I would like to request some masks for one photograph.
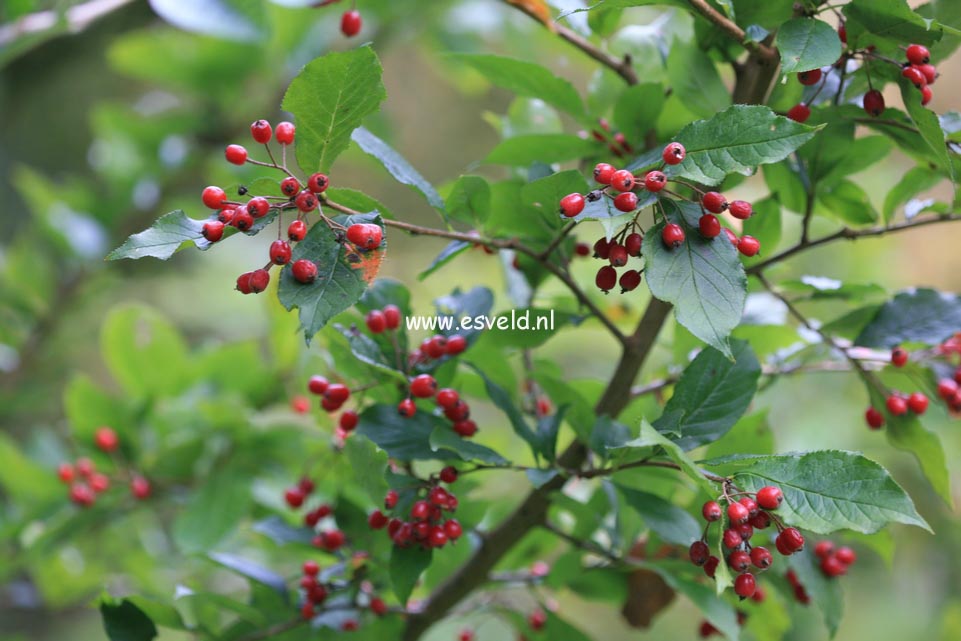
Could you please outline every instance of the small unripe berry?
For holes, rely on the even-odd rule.
[[[583,195],[579,193],[571,193],[564,197],[560,201],[560,213],[564,216],[570,218],[575,217],[583,211],[586,203],[586,201]]]
[[[623,212],[632,212],[637,208],[638,198],[634,192],[624,192],[615,197],[613,202],[616,209]]]
[[[204,205],[210,209],[220,209],[226,200],[226,193],[222,188],[215,186],[207,186],[202,193],[202,201]]]
[[[272,136],[272,130],[271,126],[267,120],[261,119],[254,122],[250,125],[250,129],[252,137],[257,143],[265,144],[269,142]]]
[[[635,178],[629,170],[621,169],[613,173],[610,185],[616,190],[622,192],[628,192],[632,190],[635,184]]]
[[[722,516],[722,510],[720,505],[715,501],[707,501],[702,507],[702,517],[708,522],[714,522],[720,520]]]
[[[666,185],[667,179],[664,173],[660,171],[654,170],[647,173],[644,180],[644,187],[650,192],[655,193],[661,191]]]
[[[676,142],[672,142],[665,147],[662,153],[662,157],[665,163],[669,165],[676,165],[681,163],[684,159],[686,155],[685,147],[680,143]]]
[[[305,259],[299,259],[291,264],[291,272],[295,280],[303,284],[310,284],[317,278],[318,269],[315,263]]]
[[[718,219],[714,214],[706,213],[699,218],[699,231],[702,236],[706,238],[712,238],[717,237],[721,232],[722,228]]]
[[[228,162],[237,165],[242,165],[246,162],[248,155],[247,150],[241,145],[232,144],[227,146],[225,150],[225,157]]]
[[[277,124],[275,133],[277,142],[284,145],[288,145],[294,142],[296,128],[291,122],[283,121]]]
[[[681,246],[685,240],[685,234],[683,229],[678,225],[674,223],[668,223],[662,231],[662,241],[667,248],[671,249],[675,249]]]

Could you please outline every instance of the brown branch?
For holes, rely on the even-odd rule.
[[[622,58],[618,58],[603,51],[576,32],[562,25],[555,23],[548,27],[562,39],[574,46],[596,61],[609,68],[623,78],[628,85],[634,85],[638,84],[638,78],[633,68],[630,56],[626,55]],[[540,23],[545,24],[542,17],[524,3],[512,2],[508,0],[501,1],[520,11]]]
[[[779,55],[776,49],[761,43],[750,41],[747,37],[746,32],[735,23],[714,8],[705,0],[687,0],[692,8],[718,27],[747,50],[769,60],[776,60]]]

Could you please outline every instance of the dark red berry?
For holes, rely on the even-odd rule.
[[[453,335],[446,340],[445,350],[446,354],[452,356],[460,354],[467,349],[467,341],[465,337],[460,335]]]
[[[931,88],[927,86],[921,87],[922,97],[921,104],[926,105],[930,102],[933,97],[933,92]]]
[[[728,560],[729,566],[737,572],[744,572],[750,567],[752,558],[750,554],[744,551],[737,550],[731,553]]]
[[[817,543],[814,549],[815,556],[822,559],[830,555],[834,552],[834,544],[829,540],[822,540]]]
[[[595,180],[600,184],[608,185],[610,183],[616,168],[609,164],[605,163],[600,163],[595,166],[593,173]]]
[[[744,573],[737,576],[734,582],[734,591],[741,599],[748,598],[754,595],[756,588],[756,584],[755,577],[749,573]]]
[[[246,272],[237,277],[236,284],[236,289],[242,293],[246,295],[252,293],[250,287],[250,277],[252,274],[252,272]]]
[[[906,57],[911,64],[922,65],[930,62],[930,52],[925,46],[917,44],[910,44],[906,50]]]
[[[771,554],[766,548],[759,546],[752,548],[750,555],[751,562],[757,567],[763,569],[770,567],[773,561],[773,558]]]
[[[710,212],[716,214],[721,213],[728,208],[728,203],[725,197],[719,192],[710,191],[705,193],[702,197],[701,202],[702,206]]]
[[[618,282],[621,289],[621,293],[632,291],[638,287],[642,279],[641,272],[637,270],[628,270],[621,275]]]
[[[356,411],[348,410],[341,414],[339,421],[339,427],[346,432],[349,432],[355,429],[359,421],[359,417]]]
[[[299,259],[291,264],[291,272],[295,280],[303,284],[311,284],[317,277],[318,273],[318,269],[315,263],[305,259]]]
[[[300,488],[290,488],[285,491],[284,497],[287,504],[292,508],[298,508],[302,506],[305,499],[305,495]]]
[[[248,155],[247,150],[241,145],[232,144],[227,146],[225,150],[225,157],[228,162],[238,165],[242,165],[246,162]]]
[[[729,203],[729,211],[733,217],[744,220],[750,218],[753,213],[752,206],[750,203],[742,200],[736,200]]]
[[[344,13],[341,18],[341,30],[344,36],[349,37],[356,36],[361,30],[363,21],[360,13],[355,10],[349,10]]]
[[[605,238],[602,237],[596,241],[593,247],[595,257],[604,260],[609,259],[610,250],[612,243]]]
[[[655,193],[661,191],[666,185],[667,179],[664,173],[658,170],[654,170],[647,173],[644,180],[644,187],[650,192]]]
[[[708,522],[714,522],[720,520],[722,516],[722,510],[720,505],[715,501],[708,501],[703,504],[702,509],[702,517]]]
[[[299,181],[295,178],[291,176],[288,176],[281,181],[280,186],[280,190],[283,195],[291,198],[297,195],[301,190]]]
[[[770,526],[771,522],[771,518],[766,512],[760,512],[751,518],[749,522],[753,528],[761,530],[766,528]]]
[[[264,291],[269,284],[270,279],[269,272],[264,269],[259,269],[250,273],[249,282],[249,286],[251,293],[259,293]]]
[[[863,98],[863,108],[868,114],[876,117],[881,115],[884,111],[885,107],[885,101],[883,96],[880,91],[874,89],[867,92]]]
[[[711,578],[714,578],[716,569],[720,563],[720,559],[718,557],[711,555],[703,566],[706,575]]]
[[[670,249],[675,249],[681,246],[685,240],[685,234],[683,229],[678,225],[674,223],[668,223],[662,231],[662,242]]]
[[[788,118],[799,123],[803,123],[807,121],[811,114],[811,109],[805,103],[799,103],[790,109],[787,113]]]
[[[681,163],[684,159],[686,155],[685,147],[680,143],[676,142],[672,142],[665,147],[662,153],[662,157],[665,163],[669,165],[676,165]]]
[[[290,241],[297,242],[303,240],[307,232],[307,226],[305,222],[301,220],[294,220],[289,224],[287,232]]]
[[[802,549],[804,544],[804,536],[795,528],[789,527],[786,528],[778,535],[777,540],[782,541],[785,549],[790,550],[789,555]]]
[[[623,212],[632,212],[637,208],[638,198],[634,192],[628,192],[618,194],[613,201],[615,208]]]
[[[469,438],[476,434],[478,428],[475,422],[469,419],[464,419],[454,423],[453,430],[459,435],[465,438]]]
[[[614,172],[610,183],[613,188],[621,192],[628,192],[632,190],[635,184],[635,178],[631,171],[624,169]]]
[[[892,351],[890,361],[895,367],[902,367],[909,361],[909,355],[907,351],[900,347],[895,347]]]
[[[625,265],[629,258],[627,250],[623,245],[616,244],[611,247],[609,258],[611,265],[615,267],[619,267]]]
[[[288,145],[294,142],[296,128],[291,122],[283,121],[277,124],[275,133],[277,142],[284,145]]]
[[[617,273],[614,267],[610,265],[605,265],[598,270],[595,279],[595,284],[600,290],[606,293],[615,287],[617,279]]]
[[[396,507],[399,497],[398,493],[394,490],[389,490],[385,496],[384,504],[386,509],[390,510]]]
[[[271,262],[278,265],[285,265],[290,261],[292,253],[291,247],[286,241],[280,240],[276,240],[270,245],[269,254]]]
[[[706,563],[710,555],[710,550],[707,544],[701,540],[697,540],[692,543],[689,548],[689,559],[696,565],[701,566]]]
[[[798,73],[797,77],[800,83],[807,86],[813,85],[820,81],[822,74],[821,68]]]
[[[721,232],[722,228],[718,219],[714,214],[706,213],[699,218],[699,231],[702,236],[706,238],[712,238],[717,237]]]
[[[876,430],[884,426],[884,418],[881,412],[870,406],[865,413],[865,419],[869,427],[870,428]]]
[[[547,622],[547,615],[543,610],[537,609],[529,615],[528,622],[531,628],[535,631],[543,629]]]
[[[459,400],[459,395],[457,391],[449,388],[445,388],[438,391],[436,395],[436,401],[439,406],[445,409],[456,406]]]
[[[560,213],[564,216],[570,218],[575,217],[583,211],[586,203],[584,196],[579,193],[571,193],[564,197],[560,201]]]
[[[460,538],[463,533],[463,529],[460,523],[454,519],[450,519],[444,523],[444,531],[449,540],[454,541]]]
[[[582,242],[577,242],[574,247],[574,254],[581,257],[585,257],[590,255],[592,251],[590,245],[586,243]]]
[[[261,119],[254,122],[250,125],[250,129],[252,137],[257,143],[266,144],[271,140],[272,134],[272,130],[271,126],[267,120]]]
[[[210,209],[220,209],[226,200],[226,194],[224,190],[216,186],[207,186],[202,193],[202,201],[204,205]]]
[[[335,402],[342,404],[348,400],[350,396],[350,390],[346,385],[338,383],[334,383],[328,385],[328,386],[324,393],[325,397],[330,399]]]
[[[635,232],[626,236],[624,242],[624,246],[630,256],[636,257],[640,255],[642,246],[643,238],[641,234]]]
[[[740,545],[744,541],[736,529],[726,529],[723,534],[723,544],[726,548],[733,549]]]
[[[312,393],[318,395],[323,395],[327,390],[329,386],[328,380],[324,376],[315,375],[310,378],[308,382],[308,390]]]
[[[820,563],[820,567],[824,575],[830,578],[836,577],[846,573],[846,566],[833,555],[822,559]]]

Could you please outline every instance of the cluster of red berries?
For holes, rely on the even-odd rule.
[[[866,64],[873,60],[898,66],[901,70],[901,75],[912,83],[921,93],[921,105],[927,105],[934,95],[931,86],[939,75],[936,68],[930,64],[930,51],[921,44],[912,44],[904,48],[906,61],[902,63],[876,54],[873,45],[859,51],[845,52],[835,64],[826,70],[818,69],[797,73],[797,80],[805,86],[820,85],[808,101],[797,104],[786,113],[789,118],[802,123],[807,121],[811,114],[810,105],[824,87],[827,76],[833,69],[844,69],[848,59],[862,58]],[[882,115],[886,107],[884,97],[880,90],[871,88],[862,97],[862,108],[870,115],[876,117]],[[838,29],[838,34],[843,44],[847,45],[846,27],[842,24]],[[870,87],[870,75],[868,81]]]
[[[57,472],[58,478],[69,487],[69,498],[75,504],[81,507],[90,507],[95,503],[97,496],[111,488],[111,478],[98,471],[94,462],[90,458],[82,457],[71,463],[66,462],[59,464]],[[112,428],[104,426],[97,429],[94,436],[94,445],[104,453],[113,454],[118,450],[120,443],[118,435]],[[135,499],[142,500],[149,498],[152,488],[150,481],[138,474],[132,472],[129,476],[129,489]]]
[[[302,507],[315,488],[314,482],[309,477],[302,477],[296,486],[288,488],[284,494],[284,500],[290,508],[295,510]],[[336,528],[327,527],[316,534],[312,541],[313,546],[329,552],[335,552],[344,545],[346,538],[343,532]],[[333,515],[333,509],[327,504],[322,504],[304,514],[304,525],[314,530],[325,519]]]
[[[757,589],[755,576],[750,571],[751,566],[761,571],[769,568],[773,562],[773,556],[767,548],[760,546],[752,546],[750,542],[755,530],[765,529],[774,523],[779,533],[775,539],[776,549],[785,557],[803,549],[804,537],[795,527],[785,527],[771,511],[776,510],[783,500],[783,494],[779,488],[767,485],[754,494],[743,492],[733,492],[743,497],[738,500],[733,499],[728,489],[734,487],[727,483],[722,500],[726,502],[727,527],[723,532],[722,540],[724,548],[730,551],[727,560],[728,566],[738,574],[734,582],[735,593],[742,599],[754,597]],[[713,578],[721,559],[711,554],[706,538],[712,523],[721,521],[725,514],[719,502],[711,500],[702,505],[702,515],[709,525],[700,539],[691,544],[689,551],[690,560],[696,565],[703,567],[707,575]]]
[[[308,381],[308,391],[315,395],[321,396],[321,406],[325,411],[332,412],[338,411],[350,397],[351,393],[350,389],[347,385],[340,383],[331,383],[325,377],[318,375],[314,375]]]
[[[855,551],[851,548],[847,546],[836,547],[832,541],[828,540],[822,540],[815,545],[814,554],[820,561],[819,567],[824,576],[828,578],[834,578],[845,574],[850,566],[856,561],[857,557]]]
[[[409,359],[410,365],[417,365],[424,364],[439,360],[447,356],[457,356],[467,349],[467,341],[465,337],[457,334],[448,337],[439,334],[423,340],[418,348],[411,353]]]
[[[418,545],[425,549],[444,547],[449,542],[453,543],[463,535],[463,528],[456,519],[445,517],[445,512],[453,513],[458,508],[458,498],[450,491],[439,484],[451,485],[458,479],[458,471],[453,467],[449,466],[442,469],[437,478],[431,478],[430,482],[423,488],[424,497],[414,501],[410,509],[409,520],[403,519],[398,510],[399,494],[394,490],[388,490],[384,500],[384,510],[375,510],[368,516],[368,526],[374,530],[386,529],[387,534],[396,546],[403,547]]]
[[[605,118],[599,118],[598,123],[599,129],[592,129],[591,136],[597,141],[607,144],[610,153],[619,158],[631,155],[634,151],[633,147],[627,140],[625,135],[620,132],[612,132],[610,124]],[[582,137],[587,137],[586,132],[581,132]]]
[[[793,569],[790,569],[786,572],[785,577],[793,590],[796,601],[802,605],[806,605],[810,603],[810,597],[806,590],[805,586],[802,584]]]
[[[629,269],[625,271],[618,277],[617,268],[624,266],[631,257],[640,257],[643,235],[636,230],[633,223],[628,225],[617,235],[610,240],[605,237],[598,238],[593,247],[593,257],[610,263],[602,266],[597,273],[595,279],[595,285],[605,294],[619,284],[622,294],[636,289],[640,284],[642,277],[642,269]]]
[[[527,622],[533,632],[539,632],[543,630],[547,622],[547,615],[542,609],[538,608],[531,612],[527,618]],[[458,641],[475,641],[476,637],[474,630],[470,628],[464,628],[459,632],[457,637]],[[526,637],[522,634],[517,637],[517,641],[526,641]]]
[[[301,611],[303,618],[308,619],[312,618],[315,613],[315,607],[322,605],[327,599],[330,592],[329,586],[324,583],[320,580],[320,566],[316,561],[308,560],[303,563],[302,568],[302,576],[299,583],[303,596],[303,603]]]
[[[909,411],[917,415],[921,415],[925,413],[929,405],[929,399],[925,394],[919,391],[906,395],[898,391],[894,391],[885,399],[885,407],[891,415],[896,417],[906,415]],[[865,420],[869,427],[874,430],[880,429],[885,423],[884,415],[877,408],[869,407],[865,412]],[[957,392],[958,387],[954,380],[947,379],[939,383],[938,390],[943,399],[950,404]],[[909,359],[909,353],[903,347],[895,347],[891,353],[890,361],[893,366],[900,368],[905,366]]]
[[[287,241],[279,238],[269,247],[269,261],[265,267],[240,274],[236,282],[236,289],[244,294],[259,293],[266,289],[270,281],[270,269],[291,263],[293,250],[291,244],[302,241],[308,233],[307,215],[317,210],[323,219],[320,198],[330,185],[329,177],[322,173],[314,173],[306,180],[306,187],[286,168],[286,150],[295,140],[295,126],[289,122],[278,122],[275,131],[267,120],[260,119],[251,124],[250,131],[254,142],[264,145],[272,162],[266,163],[250,159],[246,148],[237,144],[227,145],[224,156],[228,162],[238,165],[250,163],[280,170],[286,175],[279,183],[279,195],[258,195],[250,197],[245,203],[229,200],[225,191],[220,186],[208,186],[203,190],[201,198],[204,205],[217,212],[216,217],[204,222],[201,232],[204,238],[212,243],[221,241],[228,225],[242,232],[252,231],[256,222],[272,212],[281,215],[286,211],[296,211],[296,218],[287,227]],[[353,250],[364,252],[377,249],[383,241],[383,230],[377,225],[368,223],[354,224],[345,230],[326,218],[327,224],[337,231],[338,242],[353,245]],[[298,259],[291,264],[291,274],[298,283],[310,284],[318,277],[317,263],[306,259]],[[277,164],[268,145],[274,137],[281,146],[283,154],[282,164]],[[240,187],[240,196],[250,195],[245,187]],[[354,253],[348,247],[348,257]]]

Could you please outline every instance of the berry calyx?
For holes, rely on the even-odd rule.
[[[880,91],[873,89],[864,94],[862,105],[865,112],[874,117],[880,116],[884,112],[885,106],[885,101],[883,96]]]
[[[803,103],[799,103],[787,111],[787,117],[792,120],[799,123],[803,123],[807,121],[811,115],[811,111],[810,107]]]
[[[911,64],[922,65],[930,62],[930,51],[925,46],[917,44],[910,44],[906,50],[906,55],[907,59]]]
[[[305,238],[307,231],[307,226],[305,222],[301,220],[294,220],[288,225],[287,233],[289,240],[293,242],[299,242]]]
[[[744,235],[738,240],[737,249],[743,255],[747,257],[752,257],[758,254],[760,250],[760,241],[749,235]]]
[[[664,173],[660,171],[655,170],[647,173],[644,180],[644,187],[650,192],[655,193],[660,191],[667,185],[667,179]]]
[[[681,163],[684,159],[686,155],[685,147],[680,143],[676,142],[672,142],[665,147],[662,153],[662,160],[668,165],[676,165]]]
[[[712,191],[706,193],[702,196],[701,205],[710,212],[717,214],[721,213],[728,208],[728,203],[725,197],[720,193]]]
[[[757,491],[756,497],[757,505],[763,509],[768,510],[775,510],[780,506],[783,500],[783,493],[778,487],[772,486],[766,486]]]
[[[216,186],[207,186],[202,193],[202,201],[204,205],[210,209],[220,209],[227,199],[225,191],[221,188]]]
[[[272,134],[272,129],[270,124],[267,120],[261,119],[254,122],[250,125],[250,130],[252,138],[258,143],[265,144],[271,140]]]
[[[373,250],[380,246],[383,239],[383,233],[381,227],[375,224],[365,223],[352,224],[347,230],[346,236],[349,241],[361,249],[368,250]]]
[[[307,185],[308,190],[316,194],[322,193],[329,187],[329,179],[327,175],[318,172],[311,175],[308,179]]]
[[[668,223],[662,231],[662,240],[665,246],[671,249],[675,249],[681,246],[685,240],[685,234],[683,229],[678,225],[674,223]]]
[[[615,197],[613,202],[616,209],[623,212],[632,212],[637,208],[638,198],[634,192],[624,192]]]
[[[743,220],[750,218],[753,213],[752,206],[750,203],[742,200],[736,200],[729,203],[729,211],[733,217]]]
[[[822,78],[822,72],[820,68],[802,72],[797,74],[798,81],[803,85],[808,86],[816,84]]]
[[[275,134],[277,142],[283,145],[288,145],[294,142],[296,128],[291,122],[283,121],[278,123],[276,127]]]
[[[885,421],[882,413],[873,407],[869,407],[865,412],[865,420],[870,429],[876,430],[882,428]]]
[[[600,184],[609,185],[616,170],[615,166],[605,163],[600,163],[595,166],[593,173],[595,181]]]
[[[227,146],[225,150],[225,157],[228,162],[237,165],[242,165],[246,162],[248,155],[247,149],[240,145],[233,144]]]
[[[715,522],[720,520],[722,516],[722,510],[720,505],[715,501],[708,501],[703,504],[701,513],[706,522]]]
[[[612,176],[610,185],[619,192],[629,192],[634,188],[635,180],[633,173],[628,170],[623,169],[615,172]]]
[[[722,228],[719,219],[713,214],[708,213],[701,216],[699,220],[699,231],[702,236],[706,238],[713,238],[718,236],[721,232]]]
[[[288,242],[283,240],[276,240],[270,245],[269,252],[269,256],[272,263],[278,265],[284,265],[291,261],[292,249]]]
[[[312,262],[305,259],[299,259],[291,264],[291,272],[295,280],[303,284],[309,284],[316,280],[318,273],[318,267]]]
[[[349,10],[342,15],[340,29],[344,36],[349,37],[355,36],[361,31],[363,21],[360,13],[355,10]]]
[[[410,387],[410,391],[413,396],[420,398],[430,398],[436,393],[437,387],[436,379],[429,374],[422,374],[415,377],[411,382]]]
[[[583,211],[586,201],[583,195],[579,193],[571,193],[564,197],[560,201],[560,213],[564,216],[570,218],[575,217]]]

